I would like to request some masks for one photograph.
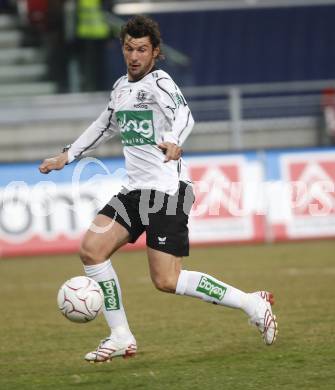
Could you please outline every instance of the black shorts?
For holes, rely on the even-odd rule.
[[[107,216],[115,220],[120,224],[127,229],[130,235],[129,243],[134,243],[145,230],[146,234],[146,243],[148,247],[179,257],[189,256],[188,218],[190,210],[194,201],[194,195],[192,186],[183,182],[179,182],[179,189],[175,195],[170,195],[154,190],[141,190],[129,191],[124,188],[109,201],[99,213]]]

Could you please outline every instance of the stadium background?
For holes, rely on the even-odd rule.
[[[157,1],[145,2],[81,0],[1,0],[0,5],[0,259],[3,316],[1,338],[0,387],[6,389],[27,388],[32,389],[89,387],[98,389],[140,387],[148,389],[222,387],[238,389],[247,388],[324,389],[334,389],[333,358],[334,333],[332,303],[334,275],[335,198],[335,101],[334,32],[335,1],[307,0],[269,0]],[[94,155],[98,158],[72,164],[63,171],[43,176],[37,170],[40,160],[55,154],[79,135],[104,107],[111,87],[124,68],[117,36],[120,24],[135,12],[151,14],[161,24],[166,60],[159,65],[172,74],[186,96],[197,123],[191,137],[184,146],[193,181],[200,183],[189,230],[194,250],[188,266],[206,270],[246,289],[273,288],[279,297],[278,313],[283,331],[277,345],[270,351],[259,348],[259,340],[250,336],[239,316],[229,312],[222,315],[193,302],[182,303],[152,292],[145,268],[142,238],[133,253],[123,252],[115,259],[125,291],[125,299],[134,328],[138,331],[143,353],[135,363],[113,362],[114,368],[87,371],[82,367],[81,356],[104,331],[102,318],[89,325],[89,331],[67,323],[58,315],[54,302],[58,287],[65,279],[83,272],[75,255],[82,235],[98,207],[120,188],[124,174],[121,146],[117,139],[99,148]],[[186,328],[188,336],[174,349],[171,339],[180,338]],[[14,351],[15,368],[3,357]],[[232,189],[234,183],[241,183],[241,191],[237,196]],[[306,191],[301,194],[293,184],[298,181]],[[150,309],[143,309],[143,302],[148,302]],[[95,15],[94,25],[87,15]],[[216,326],[222,324],[222,334]],[[158,352],[162,361],[156,362]],[[42,358],[44,354],[53,364]]]

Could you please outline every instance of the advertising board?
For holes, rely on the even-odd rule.
[[[203,245],[221,243],[264,242],[335,237],[335,148],[324,149],[268,151],[261,153],[256,152],[189,155],[185,158],[194,187],[195,199],[190,216],[189,227],[191,243]],[[66,167],[61,171],[43,175],[38,172],[38,163],[0,164],[0,257],[36,254],[77,252],[81,239],[96,214],[127,182],[123,159],[105,159],[85,158]],[[128,245],[127,249],[143,248],[145,244],[145,235],[142,235],[135,245]]]

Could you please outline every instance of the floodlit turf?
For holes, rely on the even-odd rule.
[[[77,256],[70,256],[0,260],[1,317],[0,346],[0,390],[21,389],[88,389],[92,390],[159,389],[165,390],[202,389],[230,390],[261,389],[321,389],[335,389],[335,327],[334,323],[335,243],[330,241],[304,243],[200,249],[193,249],[190,258],[185,261],[184,268],[204,271],[244,290],[271,289],[275,294],[276,301],[275,310],[279,320],[279,336],[276,344],[270,347],[264,345],[256,329],[252,328],[242,312],[204,303],[191,298],[163,294],[155,290],[150,282],[144,252],[121,253],[115,256],[114,265],[118,271],[130,323],[139,345],[139,352],[136,358],[126,360],[118,358],[108,364],[92,365],[83,360],[84,354],[97,346],[98,341],[109,333],[102,317],[88,324],[74,324],[62,317],[56,306],[56,295],[59,287],[66,279],[83,273]]]

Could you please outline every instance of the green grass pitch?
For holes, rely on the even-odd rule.
[[[107,364],[90,365],[83,360],[84,353],[95,348],[99,340],[107,336],[108,331],[102,316],[88,324],[72,324],[61,315],[56,306],[56,295],[59,287],[66,279],[83,273],[77,256],[53,256],[0,260],[1,295],[0,344],[0,390],[25,389],[57,390],[70,389],[110,390],[143,389],[147,390],[222,389],[237,390],[241,389],[324,390],[335,388],[335,317],[334,302],[335,280],[335,243],[330,241],[251,246],[235,246],[192,249],[190,258],[184,260],[184,268],[204,271],[246,291],[269,289],[274,292],[276,300],[274,309],[279,321],[279,332],[277,343],[270,347],[264,345],[256,329],[252,328],[242,312],[205,303],[192,298],[169,295],[156,291],[150,281],[144,252],[119,253],[113,258],[123,289],[123,297],[131,327],[138,341],[139,352],[135,358],[126,360],[118,358]]]

